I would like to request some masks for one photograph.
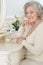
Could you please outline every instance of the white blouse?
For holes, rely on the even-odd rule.
[[[43,61],[43,22],[41,23],[37,26],[37,27],[32,33],[30,36],[29,35],[26,41],[25,39],[22,43],[27,49],[28,50],[26,58],[28,58],[39,61]],[[30,51],[30,56],[29,54]]]

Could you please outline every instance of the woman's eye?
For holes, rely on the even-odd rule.
[[[25,13],[28,14],[28,12]]]
[[[30,11],[31,15],[33,12],[34,11]]]

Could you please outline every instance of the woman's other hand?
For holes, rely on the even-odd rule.
[[[19,37],[16,39],[16,43],[20,43],[25,39],[23,37]]]

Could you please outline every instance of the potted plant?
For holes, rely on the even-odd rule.
[[[21,19],[20,18],[15,16],[16,19],[15,22],[12,23],[13,27],[13,30],[14,28],[17,32],[21,23]]]

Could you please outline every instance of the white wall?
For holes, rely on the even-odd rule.
[[[11,17],[19,14],[21,17],[22,15],[23,7],[24,3],[28,2],[29,1],[31,0],[6,0],[6,5],[7,3],[6,10],[6,15],[10,17],[11,15]]]
[[[23,5],[27,2],[32,0],[6,0],[6,16],[11,17],[12,17],[16,15],[18,15],[22,16],[23,15],[22,11],[23,13]],[[43,5],[43,1],[42,3],[43,0],[36,0],[36,1],[40,1]]]

